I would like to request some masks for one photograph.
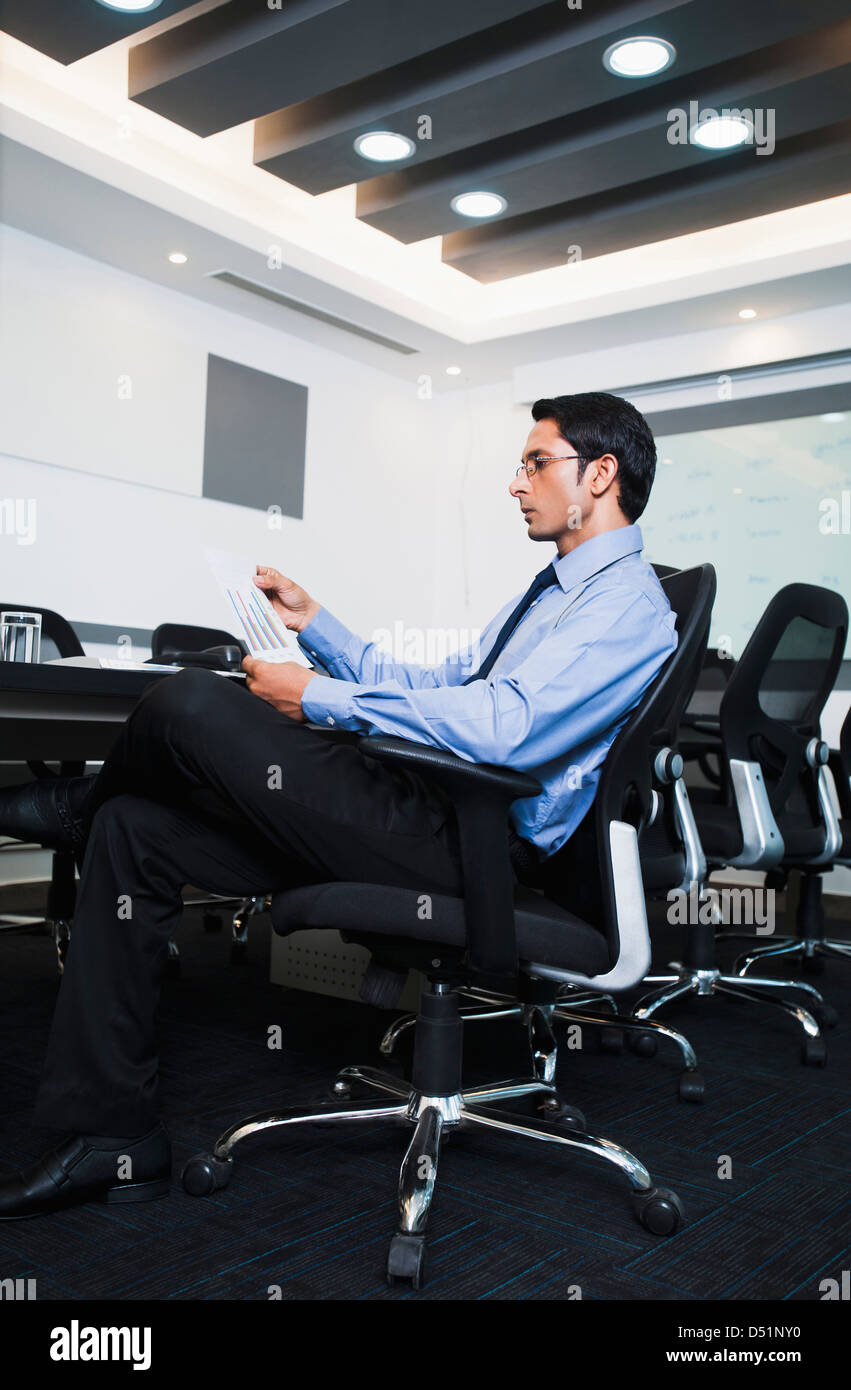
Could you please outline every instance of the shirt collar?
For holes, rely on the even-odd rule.
[[[565,592],[588,579],[613,563],[631,554],[640,552],[644,546],[640,528],[636,523],[602,533],[582,543],[573,550],[553,561],[555,572],[561,587]]]

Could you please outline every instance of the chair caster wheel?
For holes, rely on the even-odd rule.
[[[336,1080],[329,1089],[328,1095],[331,1100],[344,1102],[349,1101],[352,1097],[352,1087],[350,1082],[346,1080]]]
[[[802,966],[804,974],[813,975],[822,975],[824,972],[824,960],[822,956],[818,955],[811,955],[803,954],[802,959]]]
[[[693,1103],[702,1103],[704,1096],[705,1084],[701,1073],[696,1069],[687,1069],[681,1073],[678,1088],[680,1100]]]
[[[182,1173],[183,1188],[190,1196],[205,1196],[227,1186],[232,1172],[232,1164],[230,1160],[220,1160],[210,1153],[203,1153],[194,1156],[187,1161]]]
[[[247,957],[247,944],[242,942],[235,941],[231,943],[230,958],[231,965],[238,965],[244,963]]]
[[[658,1050],[658,1038],[651,1032],[638,1033],[633,1031],[629,1035],[629,1044],[632,1052],[636,1055],[647,1058],[655,1056]]]
[[[567,1130],[576,1130],[587,1133],[587,1121],[583,1112],[576,1107],[556,1099],[554,1105],[545,1101],[538,1107],[542,1118],[556,1127]]]
[[[388,1255],[386,1276],[388,1285],[392,1287],[400,1281],[409,1281],[413,1289],[417,1290],[421,1288],[424,1281],[425,1265],[425,1236],[397,1232],[392,1239]]]
[[[633,1194],[633,1201],[636,1214],[643,1227],[654,1235],[669,1236],[675,1234],[682,1224],[685,1216],[683,1204],[676,1194],[667,1189],[653,1187],[647,1191]]]
[[[824,1067],[827,1060],[827,1050],[825,1040],[821,1037],[806,1037],[802,1047],[802,1060],[805,1065]]]
[[[822,1027],[831,1029],[837,1026],[839,1019],[838,1011],[831,1004],[827,1004],[819,1010],[819,1020]]]
[[[210,934],[218,932],[222,929],[223,923],[221,915],[215,913],[205,912],[202,918],[202,925],[205,932]]]
[[[599,1040],[600,1052],[619,1056],[623,1050],[624,1042],[623,1029],[605,1027],[600,1032]]]

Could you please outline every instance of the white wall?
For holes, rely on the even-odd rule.
[[[449,472],[444,466],[443,422],[452,404],[445,398],[419,399],[413,364],[410,384],[353,360],[5,228],[0,246],[0,309],[4,323],[0,379],[0,500],[36,501],[35,543],[22,545],[0,518],[0,593],[5,599],[54,607],[74,621],[149,628],[166,619],[218,624],[220,599],[202,556],[205,545],[253,554],[296,578],[365,635],[397,618],[425,627],[434,621],[437,557]],[[281,518],[281,530],[270,532],[266,513],[200,498],[207,353],[213,353],[309,386],[305,519]],[[119,399],[119,377],[130,376],[133,399]]]

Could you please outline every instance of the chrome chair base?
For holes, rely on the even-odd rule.
[[[553,1082],[540,1077],[513,1079],[465,1089],[450,1095],[425,1095],[394,1075],[369,1066],[349,1066],[339,1072],[333,1090],[333,1099],[313,1105],[291,1106],[255,1114],[229,1128],[219,1137],[211,1153],[192,1157],[182,1172],[185,1191],[198,1197],[227,1186],[232,1172],[234,1149],[250,1136],[298,1126],[393,1122],[413,1129],[401,1167],[398,1190],[399,1225],[390,1247],[387,1269],[388,1283],[408,1279],[416,1289],[422,1284],[425,1254],[424,1237],[435,1188],[441,1144],[455,1130],[482,1129],[557,1146],[603,1159],[624,1174],[631,1187],[636,1214],[643,1226],[656,1235],[672,1235],[682,1222],[683,1210],[678,1198],[666,1189],[655,1187],[645,1166],[626,1149],[577,1127],[582,1116],[562,1105]],[[554,1118],[529,1118],[489,1107],[493,1102],[537,1094],[542,1098],[543,1112]],[[355,1085],[387,1097],[387,1101],[351,1098]]]
[[[823,958],[847,960],[851,959],[851,942],[842,942],[826,938],[804,939],[797,937],[779,939],[770,944],[762,945],[739,956],[734,963],[734,972],[741,977],[747,976],[752,965],[759,961],[781,957],[799,958],[804,970],[808,968],[814,973],[818,969]]]
[[[677,1000],[692,995],[701,996],[722,995],[746,1002],[765,1004],[781,1010],[796,1020],[803,1032],[802,1061],[812,1065],[824,1065],[826,1061],[826,1046],[819,1024],[813,1014],[800,1005],[771,991],[799,992],[817,1010],[827,1027],[836,1021],[835,1013],[813,986],[794,980],[725,974],[716,968],[703,969],[687,968],[679,962],[670,962],[674,974],[646,976],[643,983],[658,986],[640,998],[633,1011],[634,1018],[645,1023],[660,1009]]]
[[[680,1099],[697,1102],[703,1099],[704,1085],[695,1051],[685,1036],[669,1026],[654,1020],[640,1021],[629,1015],[620,1014],[613,996],[569,986],[559,988],[553,1005],[523,1003],[510,996],[473,988],[459,988],[457,993],[476,1002],[473,1007],[463,1007],[459,1011],[464,1023],[515,1018],[526,1026],[535,1074],[539,1074],[536,1060],[541,1044],[542,1020],[546,1021],[551,1036],[553,1018],[574,1025],[602,1028],[615,1043],[615,1050],[620,1050],[623,1037],[613,1038],[613,1031],[624,1032],[635,1040],[636,1049],[649,1056],[655,1051],[658,1038],[665,1038],[674,1043],[680,1051],[683,1069],[679,1081]],[[392,1057],[399,1038],[416,1023],[416,1015],[412,1013],[397,1018],[384,1033],[379,1049],[383,1056]],[[545,1046],[550,1047],[548,1069],[540,1074],[551,1081],[555,1078],[556,1044],[554,1037],[550,1036]],[[584,1010],[602,1006],[610,1011],[608,1016],[598,1017]]]

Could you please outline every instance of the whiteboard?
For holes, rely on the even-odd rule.
[[[841,592],[851,607],[851,413],[839,413],[659,437],[656,478],[648,506],[640,521],[647,560],[684,568],[709,560],[717,569],[718,587],[709,644],[726,646],[738,658],[771,597],[786,584],[798,581],[818,584]]]

